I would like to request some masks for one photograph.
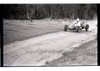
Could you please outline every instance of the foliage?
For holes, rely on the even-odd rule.
[[[57,19],[61,18],[59,19],[65,18],[76,19],[78,17],[81,19],[92,19],[94,16],[95,15],[97,14],[97,5],[93,4],[4,4],[3,7],[4,16],[2,16],[6,19],[42,19],[46,18]]]

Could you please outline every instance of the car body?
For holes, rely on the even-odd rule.
[[[67,31],[68,29],[71,30],[77,30],[75,31],[80,32],[80,30],[85,29],[87,32],[89,28],[89,25],[88,24],[84,24],[84,22],[82,22],[81,21],[80,26],[76,26],[75,24],[68,25],[70,26],[66,25],[64,27],[64,31]],[[72,28],[72,26],[73,26],[73,27]]]

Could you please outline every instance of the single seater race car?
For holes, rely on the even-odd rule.
[[[89,28],[89,25],[88,24],[84,24],[84,22],[82,22],[81,21],[80,26],[76,26],[74,23],[73,25],[71,24],[70,26],[66,25],[64,27],[64,31],[67,31],[68,29],[71,30],[77,30],[75,31],[80,32],[80,30],[85,29],[87,32]]]

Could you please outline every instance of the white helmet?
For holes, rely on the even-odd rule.
[[[77,18],[77,21],[79,21],[79,18]]]

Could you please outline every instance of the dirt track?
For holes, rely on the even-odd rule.
[[[89,22],[90,26],[90,28],[88,32],[86,32],[83,30],[79,33],[78,33],[74,31],[70,31],[66,32],[62,31],[57,33],[52,33],[29,39],[24,40],[22,41],[18,41],[14,43],[9,44],[4,46],[4,66],[40,66],[44,65],[48,62],[52,61],[53,60],[61,57],[63,53],[72,51],[73,50],[84,43],[86,43],[94,39],[95,37],[96,39],[97,33],[97,25],[96,27],[97,22],[95,21],[91,21],[93,22]],[[92,25],[90,24],[93,23]]]
[[[82,66],[80,65],[84,66],[85,64],[85,66],[90,65],[94,65],[92,66],[97,65],[97,39],[92,39],[94,40],[87,42],[89,43],[85,43],[74,49],[73,51],[64,53],[62,54],[63,56],[57,59],[55,59],[51,61],[46,63],[47,64],[43,66],[53,66],[51,67],[56,66],[69,66],[73,65]]]

